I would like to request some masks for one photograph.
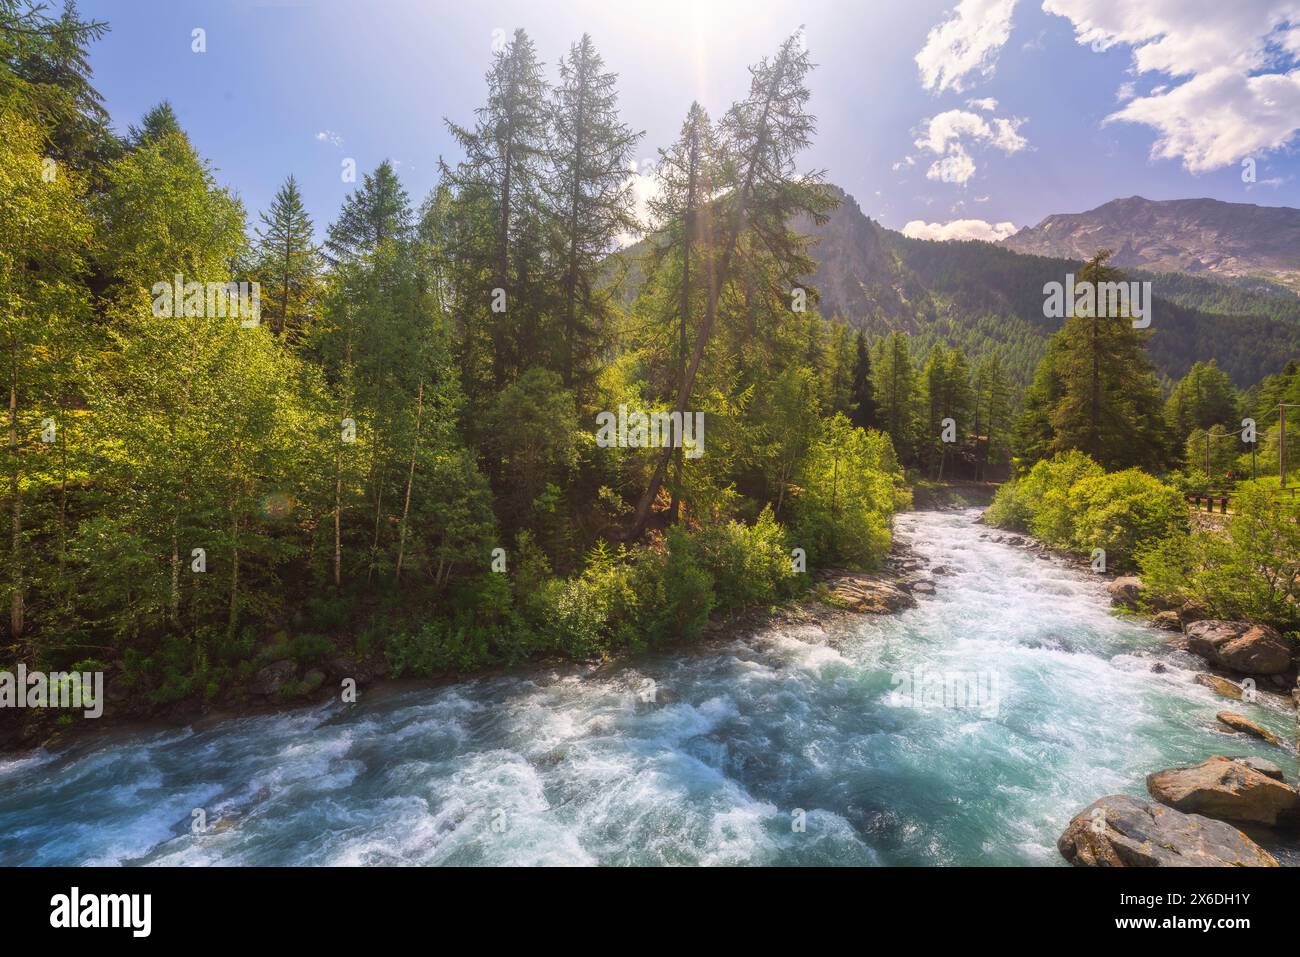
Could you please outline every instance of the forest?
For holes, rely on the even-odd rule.
[[[637,222],[627,172],[641,136],[619,113],[618,84],[589,36],[544,54],[521,29],[487,62],[480,108],[445,120],[461,155],[442,159],[437,189],[411,198],[389,161],[365,172],[319,240],[291,170],[267,210],[248,211],[199,154],[165,100],[119,135],[93,83],[87,51],[110,25],[0,0],[0,292],[8,401],[3,499],[4,664],[108,671],[142,707],[239,696],[260,667],[288,657],[308,667],[340,654],[383,661],[392,674],[428,677],[547,657],[593,659],[697,638],[713,616],[785,601],[811,588],[820,568],[877,568],[891,549],[891,521],[918,481],[1023,479],[1005,486],[998,507],[1006,524],[1047,530],[1038,484],[1074,496],[1095,506],[1094,528],[1049,531],[1046,538],[1086,550],[1104,540],[1119,562],[1139,560],[1142,545],[1187,532],[1181,494],[1249,474],[1251,456],[1276,461],[1279,402],[1300,403],[1297,363],[1241,391],[1215,362],[1197,362],[1177,383],[1157,374],[1148,333],[1088,317],[1067,320],[1029,361],[1000,334],[975,340],[899,329],[876,335],[819,312],[810,237],[795,225],[823,222],[842,195],[799,163],[817,130],[808,106],[813,63],[797,33],[751,66],[747,93],[718,116],[686,103],[678,139],[660,153],[650,222]],[[599,422],[620,410],[703,421],[704,454],[672,444],[598,442]],[[236,283],[261,290],[252,322],[243,299],[207,295]],[[957,244],[926,244],[911,261],[964,254]],[[323,676],[312,670],[284,696],[310,695]],[[1103,250],[1083,269],[1099,281],[1112,275]],[[1247,415],[1258,423],[1257,447],[1235,437]],[[1136,525],[1116,516],[1119,500],[1144,516]],[[619,237],[650,234],[629,257]],[[1118,540],[1118,529],[1149,529],[1141,541]],[[1197,442],[1207,429],[1217,436],[1207,457]],[[1254,353],[1233,370],[1262,369]]]

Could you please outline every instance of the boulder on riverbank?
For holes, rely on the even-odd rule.
[[[1295,789],[1244,762],[1216,755],[1196,765],[1162,770],[1146,776],[1147,791],[1158,801],[1177,810],[1240,824],[1288,825],[1294,822],[1300,796]]]
[[[1137,576],[1122,576],[1110,582],[1106,587],[1111,599],[1112,604],[1135,610],[1139,607],[1142,593],[1142,582]]]
[[[1256,723],[1238,714],[1226,711],[1221,711],[1216,714],[1217,720],[1235,731],[1247,734],[1265,741],[1270,744],[1281,746],[1281,742],[1274,734]]]
[[[847,573],[838,573],[823,580],[824,598],[828,603],[853,612],[873,614],[890,614],[916,604],[915,599],[906,591],[893,582],[874,575]]]
[[[1150,622],[1152,626],[1164,630],[1179,632],[1183,629],[1183,623],[1177,611],[1170,610],[1164,610],[1153,615]]]
[[[1275,629],[1265,625],[1212,619],[1190,623],[1186,627],[1189,650],[1218,665],[1241,674],[1272,675],[1288,671],[1292,663],[1292,647]]]
[[[1073,818],[1057,842],[1058,849],[1064,858],[1075,866],[1102,867],[1279,866],[1276,859],[1231,825],[1196,814],[1187,814],[1169,807],[1125,795],[1110,795],[1096,801]]]
[[[273,663],[259,670],[254,677],[248,689],[250,694],[259,697],[268,697],[278,694],[283,686],[288,682],[296,678],[298,671],[298,665],[292,660],[280,660]]]

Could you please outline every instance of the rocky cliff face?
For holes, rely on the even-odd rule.
[[[1227,277],[1262,277],[1300,291],[1300,210],[1202,199],[1152,201],[1136,196],[1112,201],[1084,213],[1054,215],[1003,240],[1001,245],[1019,252],[1085,260],[1101,247],[1114,250],[1113,265],[1162,272],[1179,272]]]
[[[905,311],[907,298],[904,288],[904,274],[897,257],[887,242],[888,231],[864,214],[853,197],[836,188],[831,189],[840,201],[825,223],[816,224],[804,216],[795,220],[791,227],[814,239],[812,253],[819,266],[811,282],[821,295],[823,315],[840,317],[849,321],[866,316],[898,316]]]

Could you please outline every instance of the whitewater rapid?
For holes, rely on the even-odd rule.
[[[1273,759],[1295,782],[1295,755],[1215,727],[1224,700],[1193,681],[1197,661],[1167,647],[1168,635],[1111,615],[1102,580],[1074,567],[992,541],[973,510],[910,513],[897,519],[897,535],[946,574],[935,576],[935,593],[899,615],[861,618],[837,628],[775,628],[692,652],[650,656],[613,668],[541,672],[389,694],[362,693],[360,702],[231,720],[209,728],[115,735],[59,752],[0,758],[0,865],[61,864],[728,864],[1061,865],[1054,841],[1074,814],[1101,795],[1120,792],[1143,796],[1146,773],[1222,753]],[[996,691],[969,707],[942,707],[899,692],[899,674],[970,676]],[[1294,720],[1278,703],[1232,705],[1288,740]]]

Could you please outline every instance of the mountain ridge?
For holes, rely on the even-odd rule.
[[[1014,381],[1028,385],[1049,338],[1061,322],[1044,316],[1043,285],[1076,271],[1080,259],[1026,253],[987,241],[913,239],[870,218],[849,192],[830,186],[839,203],[822,224],[798,217],[791,226],[811,239],[816,269],[807,282],[818,291],[821,315],[843,321],[874,339],[897,330],[912,335],[914,351],[923,356],[935,342],[962,348],[973,360],[996,349]],[[1154,309],[1149,351],[1160,374],[1171,381],[1183,377],[1194,362],[1215,359],[1240,387],[1247,387],[1282,368],[1289,359],[1300,356],[1300,298],[1276,286],[1252,280],[1178,274],[1161,275],[1125,269],[1126,278],[1153,281]],[[610,257],[609,281],[624,267],[624,295],[629,302],[644,280],[643,264],[655,239],[652,235]]]
[[[1260,278],[1276,282],[1300,294],[1300,209],[1244,203],[1233,203],[1206,197],[1152,201],[1136,195],[1118,198],[1081,213],[1054,213],[1002,240],[998,244],[1015,251],[1077,259],[1087,258],[1099,247],[1113,250],[1112,262],[1118,267],[1232,278]]]

